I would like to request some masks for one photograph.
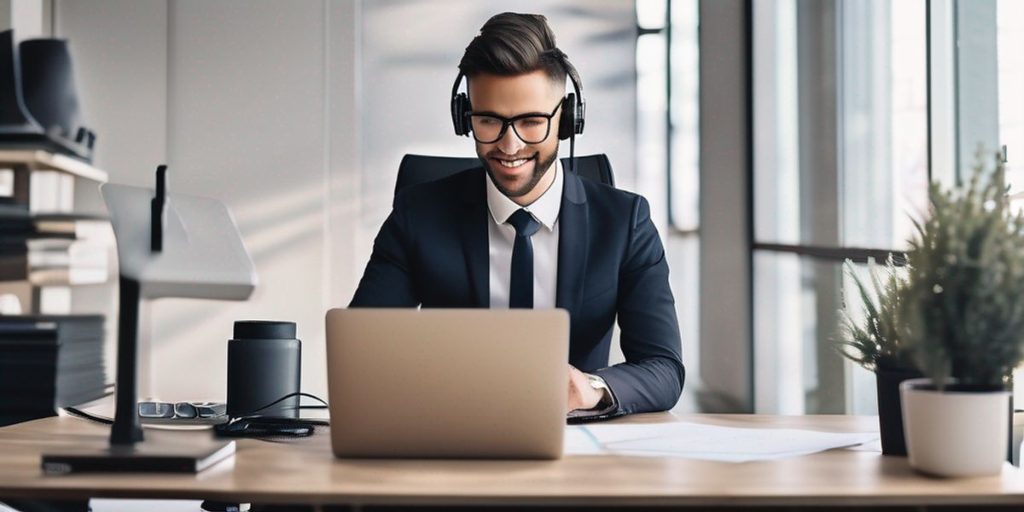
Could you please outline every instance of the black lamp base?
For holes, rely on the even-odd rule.
[[[235,452],[235,441],[223,441],[212,437],[198,436],[194,433],[148,432],[146,442],[129,445],[108,445],[74,448],[59,452],[44,453],[42,457],[42,471],[48,475],[90,472],[130,472],[197,473],[233,456]]]

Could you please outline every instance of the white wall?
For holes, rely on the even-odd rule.
[[[0,31],[6,30],[11,28],[11,0],[0,0]]]
[[[231,303],[168,299],[154,303],[152,310],[152,395],[167,399],[224,399],[227,343],[234,319],[283,319],[297,322],[304,345],[304,388],[317,394],[324,391],[322,315],[326,305],[326,208],[328,200],[327,106],[326,5],[321,1],[290,2],[287,7],[272,2],[185,2],[106,0],[98,2],[59,1],[56,6],[57,35],[71,39],[86,117],[99,134],[96,164],[110,173],[111,181],[150,185],[156,164],[167,162],[171,168],[169,182],[173,191],[214,196],[224,200],[235,214],[260,276],[260,285],[249,302]]]
[[[233,210],[262,279],[252,299],[242,304],[164,299],[152,305],[153,395],[165,399],[223,399],[226,386],[226,343],[234,320],[256,318],[296,321],[303,344],[303,389],[312,393],[325,394],[323,314],[327,308],[346,305],[363,270],[375,232],[388,212],[399,158],[406,152],[473,155],[471,140],[451,136],[447,97],[463,49],[490,14],[509,8],[547,14],[562,46],[582,74],[589,103],[587,132],[576,148],[581,153],[608,152],[624,189],[633,184],[634,69],[632,1],[605,0],[583,4],[542,0],[506,5],[459,0],[443,3],[420,1],[299,0],[287,2],[228,0],[209,2],[194,0],[54,0],[55,34],[70,39],[86,120],[99,134],[96,164],[108,171],[113,182],[149,185],[157,163],[169,163],[171,191],[217,196]]]
[[[101,2],[78,2],[71,0],[56,2],[54,34],[70,41],[77,87],[84,111],[84,121],[98,132],[97,147],[93,164],[109,172],[112,180],[133,185],[151,184],[146,171],[152,171],[167,159],[168,4],[161,0],[105,0]]]
[[[10,25],[15,31],[14,37],[16,42],[21,40],[46,36],[49,32],[49,21],[46,15],[48,11],[48,5],[46,0],[7,0],[0,5],[0,9],[5,10],[6,23],[0,26]]]

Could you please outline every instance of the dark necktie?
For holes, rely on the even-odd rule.
[[[540,224],[525,209],[519,209],[510,216],[507,222],[513,226],[516,232],[512,255],[509,300],[509,308],[533,308],[533,280],[534,275],[533,252],[531,237],[538,231]]]

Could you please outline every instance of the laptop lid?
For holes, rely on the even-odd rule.
[[[335,455],[342,457],[450,458],[559,458],[562,452],[567,403],[569,316],[565,310],[411,309],[331,309],[326,316],[327,350],[332,446]]]

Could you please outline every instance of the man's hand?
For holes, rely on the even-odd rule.
[[[587,375],[570,365],[568,365],[568,378],[569,382],[568,397],[568,412],[579,409],[591,409],[597,406],[604,394],[601,390],[593,388],[590,384]]]

